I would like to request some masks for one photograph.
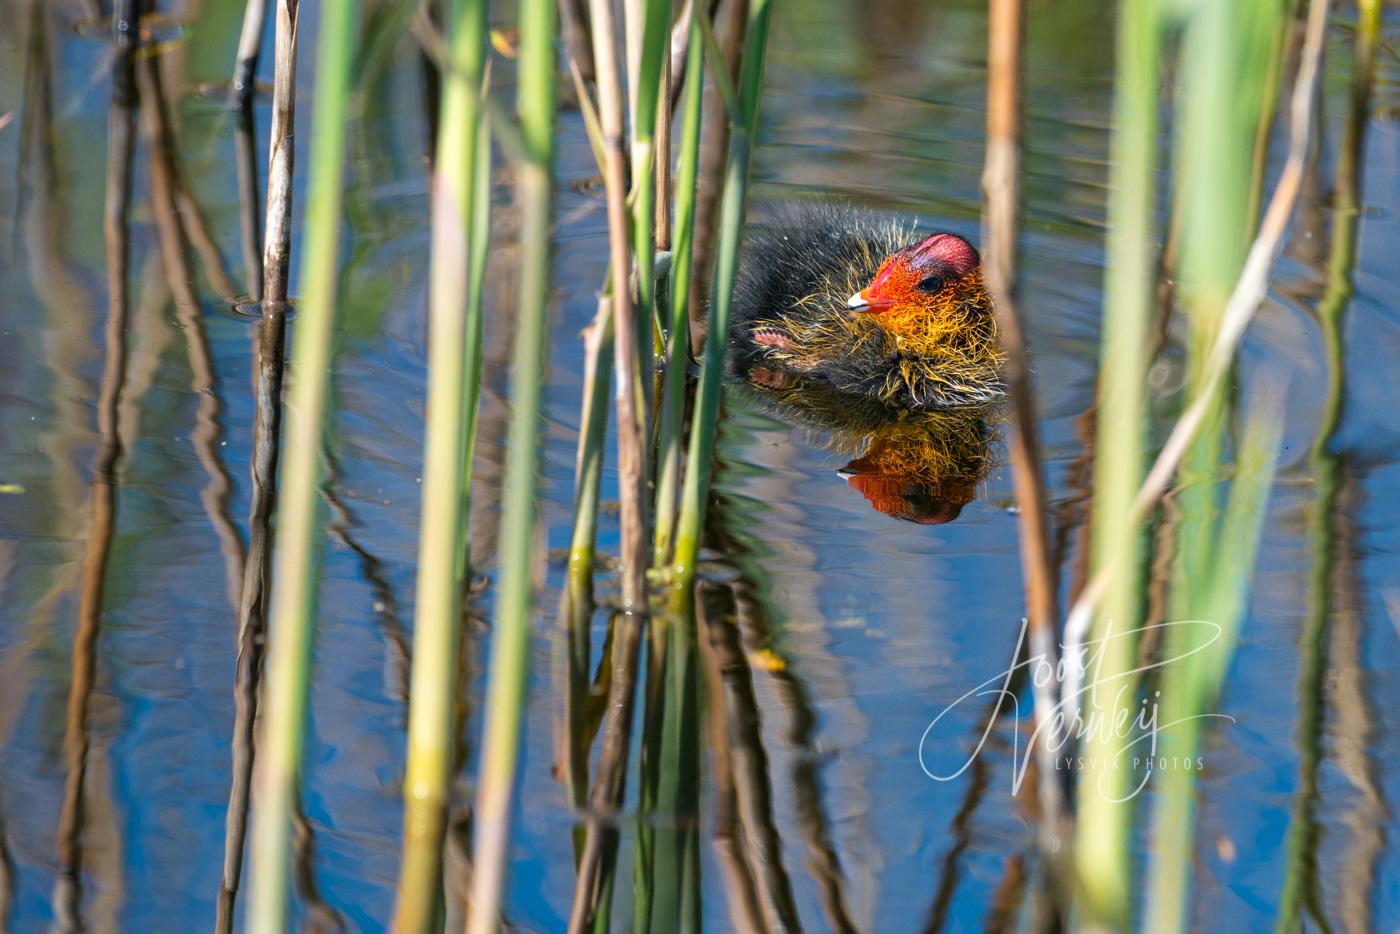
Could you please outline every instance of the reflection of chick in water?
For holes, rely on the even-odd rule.
[[[789,372],[756,367],[742,368],[736,374],[760,407],[784,421],[816,429],[830,448],[854,458],[838,473],[878,511],[898,519],[928,525],[942,524],[957,518],[963,506],[975,498],[978,487],[992,466],[991,447],[998,434],[994,409],[988,405],[937,409],[900,409],[869,398],[842,393],[817,380],[805,380]]]

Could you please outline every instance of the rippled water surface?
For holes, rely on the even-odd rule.
[[[72,908],[95,930],[195,930],[211,923],[220,880],[234,710],[234,584],[245,545],[253,410],[251,354],[255,329],[224,297],[243,285],[233,118],[217,102],[234,51],[242,5],[228,0],[186,0],[150,26],[154,80],[172,124],[186,231],[205,226],[176,263],[164,252],[151,135],[139,118],[132,207],[131,306],[115,428],[120,441],[111,544],[97,630],[78,627],[85,555],[104,513],[96,476],[108,289],[102,234],[111,48],[76,24],[84,4],[13,0],[0,44],[0,179],[0,831],[0,896],[14,930],[38,930]],[[735,658],[752,672],[734,703],[757,713],[757,731],[737,755],[762,790],[747,830],[773,845],[753,871],[790,892],[807,929],[980,929],[1001,906],[1021,904],[1034,851],[1033,818],[1011,791],[1016,738],[1009,721],[958,778],[935,782],[920,767],[921,736],[937,712],[1008,665],[1022,604],[1015,512],[1001,443],[993,436],[988,476],[961,493],[953,522],[897,522],[848,468],[861,455],[809,424],[783,422],[760,398],[730,394],[712,512],[711,611],[737,620]],[[1193,913],[1203,927],[1271,927],[1286,873],[1289,827],[1316,821],[1309,878],[1320,913],[1352,931],[1400,923],[1399,763],[1400,483],[1394,361],[1399,358],[1400,20],[1389,8],[1363,140],[1358,254],[1344,331],[1345,413],[1325,465],[1339,476],[1335,495],[1320,499],[1314,442],[1328,369],[1314,312],[1326,286],[1333,194],[1351,72],[1351,10],[1343,9],[1329,31],[1321,139],[1271,294],[1245,344],[1235,397],[1280,396],[1286,428],[1242,639],[1221,703],[1234,722],[1211,729],[1205,748]],[[337,372],[329,519],[303,800],[297,918],[362,931],[382,928],[391,912],[399,849],[408,632],[412,624],[424,389],[427,232],[422,65],[413,49],[370,44],[359,57],[343,256],[345,325]],[[761,223],[778,201],[817,193],[840,196],[977,239],[984,114],[984,12],[977,2],[778,2],[750,216]],[[1066,584],[1081,578],[1101,294],[1112,62],[1102,3],[1030,3],[1023,292],[1040,398],[1058,558]],[[580,115],[561,116],[541,555],[543,576],[508,915],[521,930],[561,930],[573,891],[572,812],[555,767],[566,646],[555,616],[570,521],[582,361],[579,331],[591,316],[606,263],[605,215]],[[477,451],[472,554],[494,568],[515,258],[511,194],[502,170],[496,190],[485,393]],[[491,599],[480,597],[468,632],[464,796],[473,772]],[[702,910],[708,928],[729,929],[710,778],[702,779]],[[952,771],[979,739],[982,711],[967,703],[929,737],[922,759],[933,771]],[[1182,357],[1169,345],[1153,374],[1163,412],[1172,412]],[[297,136],[310,114],[314,43],[304,42]],[[71,689],[91,677],[83,734],[68,730]],[[631,824],[625,823],[618,918],[629,917]],[[616,553],[616,514],[605,513],[600,548]],[[316,35],[318,4],[306,5],[302,40]],[[260,101],[258,149],[265,152],[267,111]],[[63,880],[76,846],[79,886]]]

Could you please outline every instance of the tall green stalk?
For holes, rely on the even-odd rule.
[[[597,521],[611,384],[613,348],[613,316],[611,296],[601,296],[594,320],[585,332],[585,368],[580,433],[576,461],[575,488],[575,508],[561,617],[568,634],[569,657],[565,718],[566,742],[568,749],[566,782],[573,807],[583,808],[587,797],[588,735],[584,722],[587,696],[591,683],[591,647],[590,628],[594,607],[593,581]]]
[[[469,539],[472,474],[476,443],[476,427],[479,410],[484,347],[484,282],[489,251],[491,192],[491,138],[489,120],[479,118],[476,132],[473,168],[475,178],[468,252],[467,328],[465,340],[466,371],[464,375],[463,483],[462,488],[464,515],[460,526],[459,561],[465,587],[471,559]],[[483,104],[488,92],[489,77],[484,76],[481,94]]]
[[[699,735],[694,726],[694,612],[664,616],[664,626],[654,626],[647,677],[638,828],[635,861],[634,931],[694,929],[699,901],[691,850],[697,842],[688,792],[695,787],[693,763],[682,761]],[[652,565],[661,570],[669,560],[675,523],[680,470],[689,340],[688,312],[703,79],[704,47],[696,12],[692,6],[686,75],[686,84],[671,275],[667,361],[658,445],[659,452]]]
[[[441,859],[454,740],[462,594],[464,590],[467,462],[480,379],[480,282],[470,282],[473,262],[480,252],[471,238],[479,210],[477,163],[480,159],[481,92],[487,23],[487,0],[453,0],[449,59],[443,78],[442,107],[432,181],[432,230],[430,251],[428,397],[415,620],[408,723],[408,747],[404,788],[404,847],[397,897],[395,928],[404,932],[426,932],[435,926],[441,895]]]
[[[739,88],[742,117],[732,128],[721,210],[721,226],[704,359],[687,456],[688,468],[682,493],[681,516],[676,535],[671,596],[673,610],[682,611],[690,599],[710,481],[733,288],[746,211],[749,169],[757,130],[759,94],[762,82],[771,0],[751,0],[742,61]]]
[[[643,353],[644,365],[652,360],[647,348],[660,352],[654,279],[655,181],[653,162],[662,76],[670,30],[670,0],[645,0],[640,64],[637,85],[634,91],[635,111],[632,115],[631,178],[632,232],[637,275],[637,305],[638,347]],[[644,392],[651,366],[643,365],[638,388]],[[651,345],[645,340],[649,333],[654,339]],[[669,100],[661,103],[669,108]]]
[[[1178,266],[1179,290],[1188,319],[1188,398],[1194,398],[1206,390],[1206,361],[1217,334],[1225,304],[1238,279],[1253,232],[1249,209],[1255,142],[1268,75],[1271,42],[1281,10],[1280,0],[1249,0],[1239,3],[1200,5],[1186,21],[1182,44],[1181,83],[1178,99],[1179,121],[1175,138],[1181,232]],[[1201,618],[1201,605],[1192,595],[1205,593],[1216,558],[1208,544],[1219,507],[1218,472],[1224,441],[1225,405],[1214,405],[1181,465],[1178,501],[1178,541],[1185,544],[1176,557],[1170,611],[1175,619]],[[1222,86],[1233,90],[1227,95],[1212,92]]]
[[[1157,0],[1122,0],[1117,29],[1117,76],[1112,145],[1103,328],[1100,355],[1091,559],[1097,569],[1119,561],[1094,622],[1093,637],[1118,634],[1106,644],[1096,686],[1076,701],[1084,712],[1110,715],[1136,656],[1136,639],[1123,635],[1139,626],[1142,534],[1131,516],[1132,504],[1143,477],[1146,378],[1153,307],[1153,239],[1162,22]],[[1128,841],[1131,804],[1122,800],[1129,772],[1106,765],[1124,754],[1124,738],[1095,731],[1084,746],[1087,767],[1079,777],[1074,858],[1086,916],[1100,921],[1120,924],[1126,919],[1130,872]],[[1136,704],[1132,692],[1127,692],[1126,704]]]
[[[250,907],[247,925],[250,931],[285,931],[290,830],[303,752],[312,651],[317,573],[318,507],[323,435],[337,323],[337,265],[342,205],[345,139],[357,3],[329,3],[322,13],[317,61],[305,251],[301,285],[302,304],[293,344],[292,377],[282,447],[285,454],[280,501],[269,642],[253,837]]]
[[[550,230],[555,111],[555,4],[550,0],[521,0],[517,104],[524,157],[517,167],[521,250],[511,391],[512,411],[508,439],[501,545],[501,568],[497,595],[476,812],[472,887],[467,931],[484,934],[499,927],[501,894],[506,874],[512,800],[524,714],[531,617],[532,553],[536,515],[535,502],[541,396],[546,348],[550,270]]]
[[[688,310],[690,297],[704,74],[704,44],[696,10],[692,7],[686,67],[680,156],[675,191],[676,205],[670,278],[669,341],[664,393],[660,416],[660,429],[653,551],[653,567],[662,568],[669,561],[676,518],[678,488],[680,480],[685,394],[689,348]]]
[[[1174,724],[1160,737],[1158,753],[1171,762],[1198,758],[1207,717],[1220,689],[1236,643],[1277,445],[1278,418],[1254,418],[1245,430],[1223,524],[1216,519],[1221,456],[1230,403],[1207,382],[1208,357],[1253,232],[1261,166],[1254,151],[1271,103],[1274,37],[1279,29],[1280,4],[1269,0],[1228,8],[1223,4],[1198,13],[1188,24],[1183,50],[1188,73],[1181,103],[1183,117],[1177,147],[1181,177],[1183,238],[1180,268],[1190,327],[1188,346],[1191,397],[1210,392],[1210,414],[1183,462],[1178,497],[1178,549],[1173,570],[1170,612],[1173,621],[1205,621],[1221,626],[1218,634],[1197,625],[1174,625],[1164,636],[1165,657],[1175,660],[1161,674],[1159,713],[1164,723]],[[1189,923],[1188,894],[1193,851],[1197,781],[1194,771],[1171,769],[1159,776],[1146,913],[1151,931],[1184,931]],[[1220,81],[1227,81],[1238,93],[1206,102],[1190,95]]]

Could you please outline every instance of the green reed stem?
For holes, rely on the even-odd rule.
[[[1093,625],[1093,637],[1118,634],[1106,644],[1097,686],[1076,701],[1087,711],[1112,717],[1116,694],[1136,659],[1136,639],[1123,635],[1140,625],[1141,529],[1130,513],[1144,470],[1143,440],[1146,423],[1146,378],[1153,311],[1154,257],[1153,239],[1161,43],[1161,15],[1156,0],[1122,0],[1117,33],[1117,72],[1112,143],[1103,329],[1100,354],[1092,538],[1092,563],[1100,568],[1119,562]],[[1121,801],[1128,770],[1089,767],[1080,775],[1076,822],[1075,864],[1087,917],[1112,923],[1126,920],[1130,872],[1128,841],[1131,806]],[[1083,749],[1088,763],[1107,763],[1122,756],[1125,739],[1096,732]],[[1135,693],[1128,690],[1122,704],[1135,704]]]
[[[613,326],[611,297],[605,296],[599,300],[598,311],[585,338],[584,402],[581,414],[580,437],[576,460],[575,509],[568,565],[569,590],[591,595],[596,541],[597,516],[608,419],[608,403],[612,379]]]
[[[506,873],[512,799],[524,711],[531,615],[532,561],[541,397],[547,343],[553,144],[555,116],[555,4],[549,0],[521,0],[517,103],[525,159],[516,167],[521,229],[520,294],[514,322],[515,338],[501,543],[501,568],[497,596],[476,811],[472,886],[467,931],[478,934],[494,931],[499,927],[501,895]]]
[[[305,250],[301,284],[302,303],[293,344],[292,375],[282,447],[284,453],[266,679],[252,848],[249,931],[285,931],[290,831],[303,750],[312,655],[317,574],[318,508],[323,436],[337,321],[337,266],[342,205],[345,139],[357,3],[328,4],[322,13],[317,60]]]
[[[441,861],[449,785],[455,745],[454,732],[465,555],[467,453],[472,443],[467,428],[473,424],[480,377],[480,288],[469,280],[476,253],[471,234],[476,222],[481,117],[480,96],[485,57],[487,3],[483,0],[455,0],[453,5],[448,67],[444,69],[441,113],[432,181],[432,228],[430,248],[428,390],[415,620],[408,720],[408,747],[404,786],[404,846],[397,897],[395,928],[404,932],[425,932],[436,926],[441,895]]]
[[[636,267],[638,347],[642,354],[642,379],[638,381],[638,390],[645,393],[652,355],[664,352],[659,323],[659,310],[655,305],[655,244],[655,173],[652,167],[658,118],[658,104],[665,63],[665,49],[669,39],[670,1],[666,0],[645,0],[640,66],[635,94],[635,111],[632,116],[631,181],[633,249]],[[646,339],[648,330],[654,340],[649,344]],[[638,408],[644,414],[647,408]]]
[[[469,529],[472,477],[476,440],[476,426],[479,409],[484,343],[484,283],[489,252],[491,191],[491,135],[488,121],[480,120],[477,128],[474,164],[475,184],[469,242],[466,349],[465,354],[467,368],[464,379],[465,408],[464,417],[463,491],[464,511],[462,524],[459,566],[463,569],[465,585],[470,566]],[[483,78],[482,98],[486,97],[489,78]]]
[[[1194,759],[1200,750],[1204,718],[1219,692],[1237,639],[1278,441],[1278,418],[1251,420],[1240,448],[1240,471],[1231,486],[1223,525],[1217,518],[1219,464],[1231,402],[1220,389],[1223,370],[1214,347],[1226,330],[1248,247],[1250,264],[1256,264],[1260,241],[1277,234],[1285,218],[1275,207],[1284,203],[1291,209],[1307,138],[1310,107],[1327,4],[1314,0],[1293,96],[1290,156],[1262,228],[1251,246],[1254,152],[1270,79],[1272,37],[1277,29],[1278,5],[1262,2],[1200,9],[1188,23],[1182,56],[1190,75],[1184,80],[1178,145],[1183,233],[1191,242],[1181,253],[1180,280],[1191,327],[1188,343],[1191,407],[1203,411],[1202,427],[1182,459],[1177,498],[1178,548],[1173,569],[1170,614],[1176,624],[1165,636],[1165,658],[1171,660],[1161,675],[1159,710],[1163,723],[1175,724],[1161,735],[1159,750],[1167,758]],[[1187,928],[1190,867],[1193,860],[1196,784],[1194,772],[1171,770],[1159,780],[1146,915],[1151,930],[1170,932]],[[1223,83],[1238,90],[1229,101],[1202,102],[1190,93]]]
[[[652,566],[662,569],[670,559],[681,471],[681,454],[689,343],[688,310],[690,297],[704,74],[704,45],[701,39],[696,7],[692,6],[686,69],[680,156],[675,191],[676,204],[673,236],[670,297],[669,346],[660,419],[659,455]]]
[[[1203,598],[1217,557],[1209,546],[1219,507],[1219,467],[1223,448],[1227,406],[1207,381],[1207,362],[1220,327],[1225,305],[1242,269],[1253,231],[1249,213],[1254,144],[1268,78],[1269,49],[1281,8],[1277,0],[1249,0],[1238,4],[1201,4],[1186,21],[1183,35],[1175,144],[1181,238],[1178,259],[1178,289],[1187,314],[1188,396],[1193,399],[1209,391],[1213,404],[1182,463],[1179,475],[1178,540],[1184,544],[1175,557],[1170,613],[1177,619],[1202,619],[1198,594]],[[1232,87],[1230,95],[1208,93],[1209,88]]]
[[[681,609],[690,598],[710,482],[731,303],[746,210],[749,170],[758,120],[758,110],[771,5],[770,0],[753,0],[750,7],[740,75],[740,92],[744,121],[733,126],[721,210],[721,227],[712,295],[713,299],[699,389],[687,455],[688,467],[682,494],[681,516],[676,535],[671,597],[674,608]]]
[[[585,365],[580,434],[575,471],[575,508],[561,618],[568,630],[569,658],[565,722],[569,752],[566,780],[572,806],[583,807],[587,795],[588,743],[583,720],[590,683],[591,643],[589,628],[593,610],[593,576],[601,477],[605,451],[613,349],[613,314],[609,280],[591,325],[585,331]]]

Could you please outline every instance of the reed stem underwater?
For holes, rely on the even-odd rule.
[[[293,346],[292,375],[282,446],[286,453],[278,511],[278,539],[274,559],[274,581],[263,707],[265,714],[259,735],[248,931],[278,931],[286,929],[290,832],[302,761],[315,624],[319,528],[318,515],[322,449],[339,310],[337,299],[339,232],[342,204],[349,89],[358,3],[328,4],[321,18],[311,152],[312,171],[306,211],[306,242],[301,281],[302,303]]]

